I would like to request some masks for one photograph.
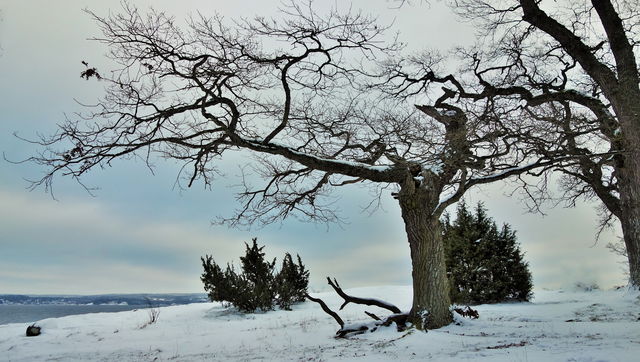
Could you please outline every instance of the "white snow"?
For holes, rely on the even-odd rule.
[[[439,202],[435,209],[436,211],[442,205],[448,202],[455,196],[456,192],[454,191],[446,195],[441,195],[439,201]]]
[[[39,321],[43,334],[36,337],[24,337],[27,323],[0,325],[0,361],[233,361],[256,360],[279,361],[386,361],[390,360],[473,361],[633,361],[640,355],[640,293],[619,289],[615,291],[537,291],[533,302],[475,306],[481,315],[477,321],[456,317],[462,325],[452,325],[425,333],[419,332],[399,333],[392,327],[346,339],[332,338],[339,326],[314,303],[308,302],[295,306],[293,311],[276,311],[267,313],[243,315],[214,303],[195,304],[160,308],[159,321],[142,328],[149,320],[148,310],[80,315]],[[411,287],[389,287],[354,288],[346,292],[355,296],[380,298],[405,309],[411,304]],[[367,310],[381,316],[389,315],[384,311],[350,304],[340,314],[347,324],[370,320],[362,311]],[[343,301],[332,292],[314,294],[325,300],[336,312]]]

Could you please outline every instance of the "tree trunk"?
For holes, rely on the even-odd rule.
[[[636,287],[640,287],[640,152],[637,148],[637,144],[633,146],[629,140],[625,148],[627,151],[624,158],[624,165],[616,170],[619,176],[618,184],[620,196],[620,220],[629,263],[629,281],[632,286]],[[637,137],[625,137],[626,139],[633,138],[640,141],[640,135]]]
[[[443,240],[438,216],[433,213],[438,203],[439,197],[438,188],[424,187],[416,187],[411,180],[405,183],[397,197],[399,201],[411,252],[413,288],[413,302],[409,318],[416,328],[420,330],[440,328],[453,322],[450,310],[450,302],[448,280],[447,281]]]
[[[623,163],[616,168],[616,172],[618,179],[618,188],[620,196],[620,220],[629,263],[630,285],[640,289],[640,101],[640,94],[636,72],[636,77],[625,83],[621,83],[620,91],[614,108],[619,117],[624,154]]]
[[[621,223],[629,266],[629,283],[636,288],[640,288],[640,257],[639,253],[640,247],[640,223],[637,221],[640,220],[640,216],[638,213],[638,208],[632,211],[623,211],[624,215],[621,219]],[[635,211],[635,216],[630,214]]]

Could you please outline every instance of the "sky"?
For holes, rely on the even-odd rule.
[[[334,193],[346,222],[342,225],[315,225],[291,219],[259,229],[241,230],[211,224],[217,216],[229,216],[237,206],[231,186],[238,183],[239,167],[252,160],[238,156],[219,163],[227,177],[218,180],[210,191],[200,184],[184,191],[173,186],[180,166],[172,161],[157,161],[153,174],[140,162],[124,160],[91,172],[85,182],[100,189],[91,195],[70,179],[58,178],[55,182],[55,199],[43,189],[27,190],[29,179],[38,179],[45,170],[34,164],[12,164],[0,158],[0,294],[76,294],[202,292],[200,256],[211,253],[219,263],[236,262],[253,236],[266,247],[267,256],[281,258],[285,251],[300,255],[311,272],[311,290],[326,290],[325,276],[336,277],[344,287],[411,284],[409,250],[399,209],[389,194],[383,196],[381,209],[372,214],[362,210],[372,198],[369,189],[355,186]],[[56,125],[101,97],[101,83],[79,78],[83,60],[100,69],[108,68],[107,49],[89,38],[99,35],[98,27],[82,9],[89,9],[102,16],[119,10],[119,2],[90,0],[0,0],[0,151],[10,160],[21,160],[37,153],[38,148],[14,136],[31,138],[55,132]],[[466,198],[468,205],[482,200],[497,223],[511,223],[531,268],[535,288],[570,287],[577,282],[598,284],[603,288],[626,284],[620,257],[609,252],[604,245],[619,238],[616,230],[605,232],[597,243],[595,239],[597,219],[593,204],[580,203],[575,209],[545,208],[546,216],[527,213],[519,197],[508,197],[512,185],[501,183],[474,189]],[[473,44],[473,24],[462,23],[440,2],[419,2],[398,9],[395,2],[386,0],[354,0],[351,6],[378,16],[383,23],[392,23],[410,49],[434,48],[445,51],[455,45]],[[233,17],[273,14],[279,3],[271,0],[229,1],[225,0],[151,1],[137,0],[129,2],[142,9],[152,6],[182,19],[197,12]],[[317,0],[314,4],[322,9],[335,2]]]

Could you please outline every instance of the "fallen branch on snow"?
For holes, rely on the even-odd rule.
[[[395,322],[398,331],[404,331],[407,327],[408,313],[402,313],[399,308],[394,305],[381,300],[368,298],[361,298],[348,295],[342,290],[337,281],[327,277],[328,283],[344,301],[339,310],[341,310],[350,303],[363,305],[374,306],[389,310],[393,313],[385,318],[381,318],[372,313],[365,311],[365,313],[375,321],[373,322],[347,325],[337,313],[329,308],[321,299],[312,297],[306,294],[308,299],[319,304],[325,313],[333,317],[340,326],[340,328],[336,333],[336,337],[343,338],[353,335],[364,333],[368,331],[373,332],[377,330],[380,326],[389,326]]]
[[[465,307],[467,308],[463,308],[457,307],[459,308],[454,308],[454,311],[463,317],[466,317],[472,319],[478,319],[479,315],[478,311],[468,306]]]

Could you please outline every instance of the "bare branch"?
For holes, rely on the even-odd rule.
[[[394,313],[401,313],[400,309],[393,305],[386,302],[375,299],[361,298],[350,296],[345,293],[340,287],[338,283],[335,279],[332,282],[331,278],[327,277],[328,284],[335,290],[338,295],[344,299],[344,303],[341,305],[340,310],[341,310],[349,303],[359,304],[372,306],[376,306],[381,308],[386,309]]]

